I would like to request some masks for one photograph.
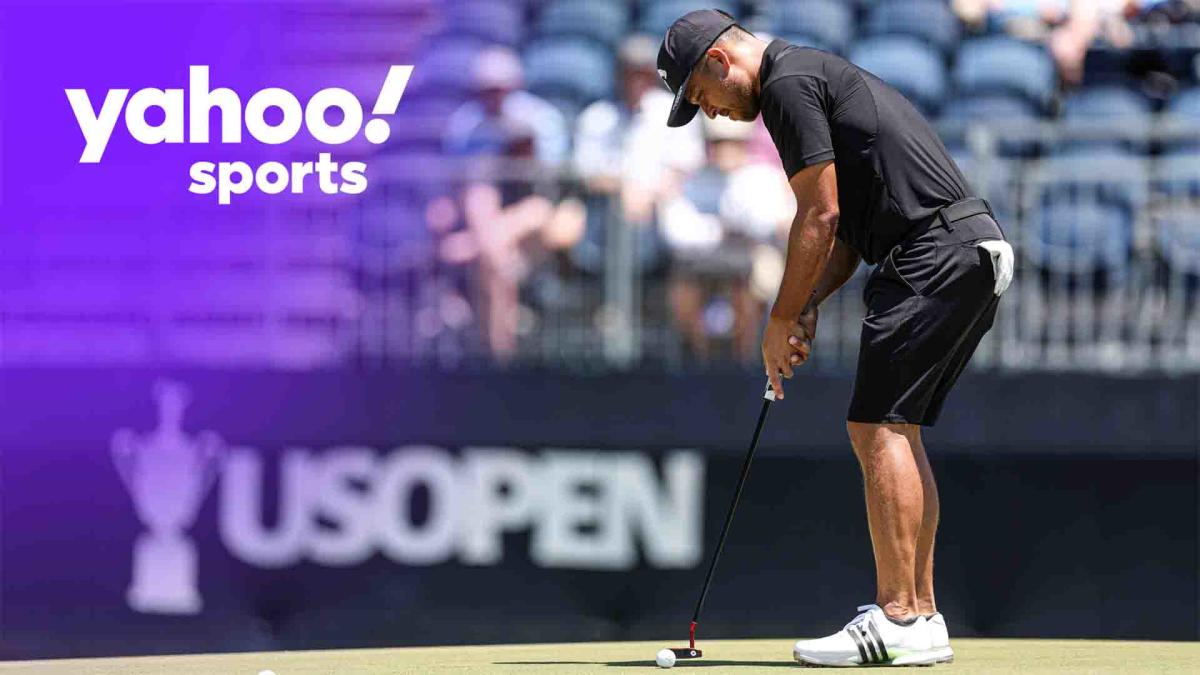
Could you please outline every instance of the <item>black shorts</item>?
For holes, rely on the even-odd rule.
[[[847,420],[870,423],[902,423],[932,426],[937,420],[946,397],[985,334],[992,326],[999,298],[995,294],[995,273],[989,253],[976,245],[979,241],[1003,239],[1003,234],[982,200],[965,200],[951,206],[890,251],[869,276],[863,296],[868,310],[863,322],[855,385]]]

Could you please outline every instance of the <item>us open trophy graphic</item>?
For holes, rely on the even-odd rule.
[[[197,587],[197,550],[185,532],[194,522],[199,509],[217,476],[224,453],[223,442],[214,432],[206,431],[191,437],[182,430],[182,418],[190,397],[187,387],[177,382],[160,381],[153,387],[159,419],[157,428],[143,435],[128,429],[118,430],[113,436],[111,448],[114,464],[132,500],[137,516],[147,530],[138,536],[133,551],[132,581],[127,593],[128,605],[137,612],[165,614],[194,614],[201,610],[202,600]]]

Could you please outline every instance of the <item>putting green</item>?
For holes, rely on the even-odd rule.
[[[375,675],[459,673],[646,673],[655,672],[653,655],[669,641],[639,642],[408,648],[361,650],[285,652],[12,662],[0,663],[0,673],[26,673],[34,675],[255,675],[269,669],[277,675]],[[1196,672],[1200,665],[1200,643],[1069,640],[1029,640],[955,639],[956,662],[914,672],[1028,673],[1051,672]],[[702,668],[704,675],[772,673],[781,668],[800,668],[790,660],[790,640],[709,640],[701,645],[708,657],[698,661],[681,661],[674,670]]]

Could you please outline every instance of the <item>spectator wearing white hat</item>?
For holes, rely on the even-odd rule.
[[[669,287],[674,320],[691,355],[701,361],[712,358],[714,338],[729,337],[734,359],[752,362],[758,355],[758,332],[767,301],[775,296],[783,264],[778,249],[796,206],[781,167],[775,162],[765,163],[751,152],[750,144],[757,125],[728,120],[704,118],[702,127],[706,136],[707,164],[688,178],[677,193],[662,203],[658,220],[672,260]]]
[[[574,255],[577,264],[591,271],[599,271],[604,259],[603,240],[610,216],[620,218],[622,222],[637,229],[639,268],[651,266],[660,246],[652,226],[656,205],[665,194],[677,188],[680,178],[704,164],[703,138],[698,128],[680,128],[663,132],[661,119],[670,109],[673,99],[656,73],[657,39],[634,34],[625,40],[619,50],[620,100],[600,100],[586,107],[578,117],[572,163],[583,181],[588,205],[588,235]]]

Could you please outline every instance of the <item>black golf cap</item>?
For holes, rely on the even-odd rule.
[[[687,124],[696,114],[698,107],[686,100],[685,93],[692,69],[722,34],[737,23],[731,15],[716,9],[706,9],[689,12],[674,22],[668,30],[659,51],[657,62],[658,74],[675,96],[668,120],[668,127],[678,127]]]

